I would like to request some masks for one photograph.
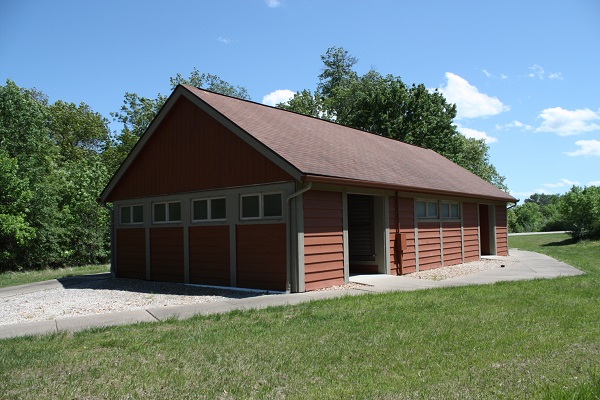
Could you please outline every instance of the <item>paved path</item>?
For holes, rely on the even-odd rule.
[[[79,317],[59,318],[52,320],[0,326],[0,339],[21,336],[53,333],[62,331],[73,332],[96,327],[130,324],[138,322],[153,322],[175,317],[181,319],[188,318],[195,315],[204,315],[227,312],[232,310],[259,309],[271,306],[291,305],[309,301],[353,295],[394,291],[406,291],[442,287],[478,284],[489,284],[497,282],[580,275],[582,271],[544,255],[536,253],[511,249],[511,258],[516,258],[519,262],[507,263],[506,267],[484,271],[465,276],[438,281],[419,279],[406,276],[374,275],[359,275],[350,277],[350,281],[369,285],[358,289],[336,290],[301,293],[264,295],[255,297],[189,305],[154,308]],[[63,286],[73,285],[92,279],[107,279],[110,274],[98,274],[43,282],[0,289],[0,298]]]

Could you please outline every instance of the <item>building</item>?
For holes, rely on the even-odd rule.
[[[477,260],[483,255],[508,255],[506,207],[516,199],[435,152],[322,120],[180,84],[176,89],[102,193],[99,202],[113,204],[112,247],[112,271],[119,277],[284,291],[302,292],[345,283],[352,273],[400,274]]]

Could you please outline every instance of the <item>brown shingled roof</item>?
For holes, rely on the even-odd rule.
[[[214,93],[190,86],[182,86],[188,91],[280,157],[304,175],[306,180],[336,181],[376,187],[431,193],[448,194],[515,202],[515,198],[433,151],[334,123],[271,107]]]

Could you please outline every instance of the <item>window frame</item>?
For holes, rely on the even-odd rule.
[[[182,215],[181,200],[175,200],[173,201],[161,201],[152,203],[152,224],[174,224],[182,222]],[[177,220],[171,220],[170,217],[169,205],[174,203],[178,203],[180,208],[179,215],[180,213],[180,218]],[[165,221],[156,221],[156,212],[155,207],[162,204],[165,205]]]
[[[417,199],[415,202],[415,215],[417,219],[424,219],[433,220],[440,219],[440,210],[439,203],[437,200],[425,199]],[[422,216],[418,215],[417,206],[418,203],[424,203],[425,205],[425,216]],[[430,215],[429,210],[430,212],[429,205],[430,204],[435,204],[436,214],[437,215]]]
[[[211,197],[195,198],[191,200],[191,221],[194,223],[219,222],[223,222],[227,220],[227,196],[217,196],[215,197]],[[225,200],[225,218],[213,218],[213,213],[212,202],[215,200]],[[206,201],[207,205],[207,219],[196,219],[194,213],[195,213],[194,206],[194,202]]]
[[[461,210],[460,203],[456,201],[440,201],[440,218],[446,220],[460,220],[461,216]],[[447,205],[448,207],[448,216],[443,216],[441,212],[441,209],[443,204]],[[457,215],[453,216],[453,206],[455,206],[456,214]]]
[[[252,193],[244,194],[240,194],[239,209],[239,218],[241,221],[274,220],[279,220],[284,217],[283,192],[279,191],[275,191],[271,192]],[[281,211],[280,215],[273,215],[265,216],[265,212],[264,205],[265,207],[264,196],[279,195],[280,199]],[[243,213],[243,199],[249,197],[258,197],[258,216],[245,217]]]
[[[144,223],[144,209],[143,204],[131,204],[129,205],[123,205],[119,206],[119,224],[122,225],[143,225]],[[142,209],[142,220],[138,222],[134,222],[134,213],[133,211],[134,207],[141,207]],[[130,209],[129,210],[129,221],[127,222],[123,222],[122,217],[123,209],[125,209],[126,208]]]

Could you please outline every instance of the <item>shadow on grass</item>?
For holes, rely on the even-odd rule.
[[[569,238],[561,241],[553,242],[552,242],[540,245],[542,246],[540,247],[554,247],[563,246],[572,245],[577,243],[577,240],[573,238]]]

